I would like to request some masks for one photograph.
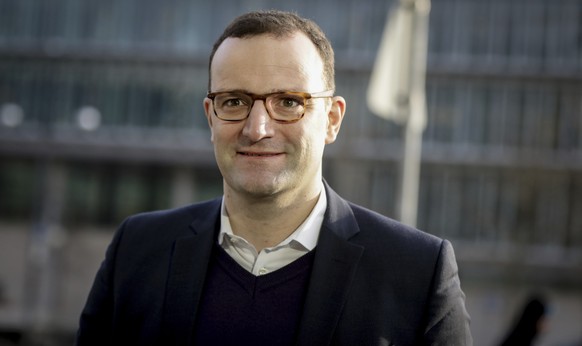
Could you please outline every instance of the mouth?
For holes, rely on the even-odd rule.
[[[261,152],[242,152],[240,151],[236,154],[248,157],[255,157],[259,158],[268,157],[273,157],[281,155],[282,153]]]

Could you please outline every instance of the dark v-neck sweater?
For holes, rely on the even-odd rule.
[[[310,252],[286,266],[266,275],[256,276],[248,272],[237,263],[219,246],[215,245],[206,278],[204,290],[196,318],[194,340],[196,345],[292,345],[295,340],[306,293],[315,251]]]

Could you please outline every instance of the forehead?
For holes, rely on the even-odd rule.
[[[214,56],[211,67],[211,91],[239,89],[260,93],[282,90],[308,91],[312,92],[323,90],[323,62],[314,44],[303,33],[298,33],[289,36],[277,37],[270,35],[261,35],[244,38],[227,38],[219,47]]]

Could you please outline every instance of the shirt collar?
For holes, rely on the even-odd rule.
[[[322,182],[321,187],[321,192],[317,202],[311,212],[301,225],[288,237],[279,244],[275,246],[275,248],[288,245],[293,242],[299,243],[302,246],[309,251],[313,250],[316,247],[324,216],[327,205],[327,198],[325,190]],[[239,237],[234,235],[225,206],[224,197],[223,197],[221,205],[221,223],[218,241],[219,245],[223,244],[225,236],[234,237]]]

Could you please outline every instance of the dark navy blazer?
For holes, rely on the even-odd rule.
[[[297,338],[297,345],[472,345],[464,294],[460,287],[456,262],[451,244],[447,241],[406,226],[386,217],[346,201],[325,184],[328,204],[316,250],[316,254]],[[191,345],[193,328],[213,244],[220,226],[221,198],[172,210],[146,213],[130,217],[121,225],[107,251],[106,257],[98,272],[81,316],[76,345]]]

